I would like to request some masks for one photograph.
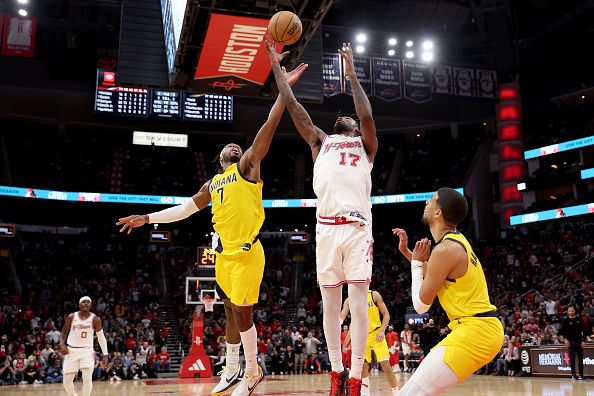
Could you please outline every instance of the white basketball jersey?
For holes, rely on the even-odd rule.
[[[313,177],[313,186],[317,199],[317,215],[328,217],[347,215],[351,212],[358,212],[367,217],[367,221],[371,222],[371,172],[373,165],[369,160],[360,136],[356,137],[350,137],[337,134],[327,136],[324,140],[314,166]]]
[[[90,312],[90,316],[84,320],[79,317],[79,312],[74,313],[70,331],[68,336],[67,343],[69,346],[78,347],[93,347],[94,333],[93,322],[94,314]]]

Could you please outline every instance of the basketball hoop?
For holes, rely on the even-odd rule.
[[[216,299],[213,298],[207,295],[204,295],[201,300],[203,303],[205,308],[205,312],[213,312]]]

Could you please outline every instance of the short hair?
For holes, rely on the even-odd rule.
[[[466,216],[468,211],[468,203],[465,197],[454,189],[446,187],[443,187],[438,190],[437,206],[438,205],[442,211],[444,220],[449,223],[457,226]]]

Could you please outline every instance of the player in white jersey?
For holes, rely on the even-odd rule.
[[[104,356],[108,356],[107,341],[103,332],[101,319],[96,315],[90,312],[92,301],[90,297],[85,296],[80,298],[79,303],[79,311],[71,314],[67,317],[61,334],[60,346],[60,350],[64,357],[63,371],[64,385],[66,392],[69,396],[75,395],[73,382],[79,370],[82,372],[83,384],[83,396],[90,396],[92,389],[92,376],[94,365],[94,351],[93,347],[94,335],[96,332],[98,341]]]
[[[338,51],[345,65],[345,70],[350,83],[356,112],[361,124],[350,117],[338,117],[334,126],[334,134],[328,135],[313,124],[307,112],[295,98],[279,64],[281,59],[269,41],[267,47],[277,85],[298,131],[310,146],[314,163],[314,190],[318,199],[317,204],[316,249],[317,275],[323,300],[324,316],[323,324],[332,368],[330,396],[344,395],[347,373],[343,366],[341,357],[340,316],[342,304],[342,284],[348,284],[351,315],[352,360],[349,384],[349,395],[360,395],[361,373],[364,360],[368,326],[367,309],[367,296],[372,270],[371,194],[371,179],[370,174],[378,145],[370,103],[356,76],[351,45],[346,44]]]

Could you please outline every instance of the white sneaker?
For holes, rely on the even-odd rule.
[[[237,387],[236,387],[231,396],[248,396],[252,394],[259,383],[261,383],[264,377],[262,369],[258,365],[258,374],[254,377],[250,376],[246,373]]]
[[[34,383],[35,385],[42,384],[43,384],[43,381],[37,380],[35,380]]]
[[[133,378],[133,380],[139,380],[139,377],[137,373]]]
[[[109,382],[114,382],[115,380],[115,378],[114,377],[110,377],[109,380]]]
[[[211,396],[220,395],[225,393],[240,382],[243,376],[243,371],[240,366],[236,370],[232,370],[223,365],[223,369],[217,374],[221,377],[220,381],[211,392]]]
[[[118,376],[114,376],[113,378],[117,381],[121,381],[121,378]]]

